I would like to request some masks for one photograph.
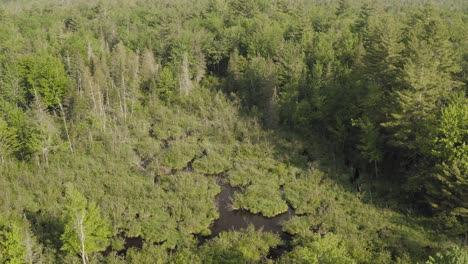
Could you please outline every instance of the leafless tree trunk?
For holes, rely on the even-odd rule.
[[[83,264],[86,264],[87,262],[87,258],[85,248],[85,238],[86,240],[84,229],[83,223],[84,225],[84,220],[86,213],[87,212],[83,212],[81,217],[78,221],[79,228],[80,230],[79,237],[80,235],[81,249],[81,255]]]
[[[33,246],[30,235],[26,229],[25,233],[25,237],[26,251],[26,257],[25,259],[26,263],[33,263],[34,261],[34,255]]]
[[[183,95],[188,96],[192,88],[192,84],[190,78],[189,68],[188,55],[185,53],[184,55],[179,78],[180,93]]]
[[[127,106],[126,97],[127,97],[126,93],[126,89],[125,78],[122,71],[121,79],[122,77],[122,91],[123,103],[122,101],[123,107],[123,113],[124,121],[126,124],[127,114]]]

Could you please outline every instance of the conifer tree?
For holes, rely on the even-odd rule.
[[[10,157],[18,150],[19,146],[15,133],[9,128],[7,123],[2,119],[0,119],[0,164],[1,164]]]
[[[468,201],[465,196],[468,191],[468,99],[461,94],[452,98],[451,103],[447,107],[443,108],[433,134],[431,153],[436,159],[437,163],[434,172],[428,174],[422,180],[426,189],[426,194],[429,201],[434,210],[439,213],[447,213],[468,218]]]
[[[29,99],[40,99],[46,108],[52,109],[60,105],[67,84],[67,80],[65,70],[63,64],[57,59],[47,55],[38,55],[36,56],[27,56],[22,59],[20,63],[20,75],[22,78],[22,85],[26,88]]]
[[[397,77],[401,68],[402,60],[402,52],[404,47],[401,42],[402,36],[402,32],[400,28],[399,23],[394,17],[388,16],[383,16],[377,21],[369,26],[368,38],[365,42],[366,55],[364,57],[366,78],[378,84],[387,94],[394,89],[398,88],[398,81]]]
[[[398,77],[401,82],[401,87],[393,92],[394,103],[390,121],[384,125],[393,130],[393,144],[411,150],[418,150],[420,144],[428,133],[429,121],[440,108],[452,90],[460,87],[460,83],[454,81],[452,75],[461,70],[455,59],[455,55],[452,44],[449,40],[448,30],[431,7],[426,7],[416,14],[409,24],[404,37],[405,49],[403,53],[404,59],[401,71]]]

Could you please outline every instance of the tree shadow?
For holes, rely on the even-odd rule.
[[[375,208],[380,211],[388,211],[393,212],[389,218],[374,224],[378,226],[377,233],[369,234],[369,239],[381,245],[381,249],[390,252],[391,258],[395,261],[400,258],[409,257],[413,260],[424,260],[430,255],[434,255],[443,245],[455,241],[450,232],[441,227],[424,204],[415,203],[417,197],[403,190],[401,177],[396,180],[383,175],[379,178],[375,178],[372,169],[364,164],[354,164],[348,161],[354,157],[347,157],[343,154],[337,154],[332,143],[325,140],[317,135],[310,135],[306,136],[290,128],[278,127],[269,130],[268,142],[273,148],[273,155],[275,159],[305,171],[312,166],[316,166],[325,173],[324,178],[339,186],[341,190],[355,197],[361,202]],[[252,118],[252,114],[241,111],[240,116],[246,118]]]
[[[40,243],[50,248],[56,249],[58,252],[63,244],[62,243],[60,238],[64,231],[64,224],[60,218],[52,213],[44,212],[46,211],[39,210],[35,212],[29,210],[24,212],[26,217],[31,224],[31,228],[33,232],[37,237]]]

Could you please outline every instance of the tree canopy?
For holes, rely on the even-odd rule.
[[[18,1],[0,0],[0,201],[0,263],[433,263],[465,263],[468,209],[468,1],[456,0],[328,0],[187,0],[77,1],[51,0]]]

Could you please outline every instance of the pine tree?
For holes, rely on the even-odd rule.
[[[261,57],[254,57],[250,62],[245,69],[244,80],[244,89],[241,91],[245,98],[250,104],[259,108],[263,113],[263,120],[268,127],[274,127],[277,123],[276,100],[276,77],[276,69],[272,60]]]
[[[16,151],[18,151],[19,147],[19,143],[17,139],[16,135],[12,129],[8,127],[8,124],[2,119],[0,119],[0,164],[1,164],[6,160],[12,156],[13,156]]]
[[[429,174],[421,180],[424,184],[429,202],[435,211],[441,213],[447,213],[468,218],[468,201],[465,196],[468,191],[468,99],[461,94],[459,96],[455,96],[447,107],[443,108],[435,129],[433,133],[431,153],[437,160],[437,164],[433,172]]]
[[[69,185],[66,190],[66,202],[64,215],[65,229],[61,237],[63,244],[62,249],[67,251],[72,254],[77,254],[81,256],[83,264],[88,263],[88,255],[91,253],[104,250],[108,245],[109,241],[108,240],[111,234],[110,231],[109,224],[105,218],[103,218],[98,207],[95,202],[88,202],[86,198],[78,191],[73,186]]]
[[[336,8],[335,15],[339,17],[340,16],[344,14],[349,10],[350,6],[349,0],[339,0],[338,3],[338,7]]]
[[[460,87],[460,83],[454,81],[452,75],[461,70],[455,59],[455,53],[446,27],[430,7],[426,7],[415,15],[408,25],[404,39],[405,47],[403,54],[404,59],[399,78],[402,86],[392,92],[394,103],[390,121],[383,124],[393,131],[393,144],[412,150],[419,150],[420,143],[424,140],[430,126],[429,121],[440,108],[452,90]]]
[[[405,46],[401,43],[402,36],[402,32],[399,27],[399,23],[395,17],[383,16],[377,21],[369,26],[370,27],[367,38],[364,42],[364,46],[367,54],[364,56],[365,72],[366,78],[378,84],[387,93],[394,89],[398,88],[398,77],[400,67],[401,69],[402,59],[401,54]]]
[[[32,103],[32,99],[41,100],[45,107],[51,110],[55,108],[61,104],[63,94],[67,85],[67,79],[65,70],[63,64],[58,59],[45,55],[40,55],[36,56],[25,56],[20,62],[20,75],[22,78],[22,84],[27,90],[27,95]]]
[[[245,58],[241,55],[239,53],[237,49],[235,49],[230,55],[229,62],[227,70],[227,79],[226,86],[227,92],[234,92],[238,91],[241,87],[241,82],[242,78],[247,62]]]
[[[376,124],[372,122],[367,118],[362,118],[355,123],[361,130],[361,134],[359,139],[360,143],[358,146],[362,156],[368,161],[374,163],[375,175],[376,177],[378,174],[378,168],[377,164],[381,161],[383,157],[381,137],[380,133],[379,128]]]
[[[168,101],[172,99],[174,95],[176,87],[176,80],[174,76],[174,74],[170,66],[166,66],[162,68],[161,73],[159,76],[157,87],[155,93],[160,99],[164,101]]]

